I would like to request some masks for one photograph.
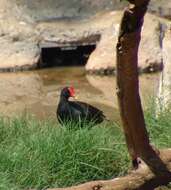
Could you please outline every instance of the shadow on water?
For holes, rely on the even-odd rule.
[[[15,73],[0,73],[0,77],[1,81],[0,86],[1,91],[0,96],[0,114],[10,116],[22,114],[24,112],[32,114],[41,119],[51,118],[56,119],[56,109],[59,99],[60,92],[63,87],[71,85],[75,87],[77,97],[80,101],[84,101],[93,105],[103,110],[105,114],[109,119],[114,120],[118,120],[119,118],[116,93],[115,77],[103,76],[105,77],[86,75],[83,67],[67,67],[63,68],[56,68],[44,69],[36,71],[21,72]],[[143,99],[143,103],[147,102],[149,96],[156,96],[158,87],[159,74],[154,74],[150,75],[140,75],[140,89]]]

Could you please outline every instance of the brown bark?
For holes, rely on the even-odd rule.
[[[148,134],[146,129],[144,117],[139,94],[138,68],[138,49],[141,36],[141,30],[143,23],[143,19],[147,9],[148,4],[149,0],[134,1],[136,2],[126,9],[123,16],[120,29],[120,32],[117,45],[117,92],[120,110],[124,131],[129,153],[134,161],[138,156],[145,161],[151,169],[156,175],[162,175],[164,173],[170,176],[170,173],[157,154],[157,153],[151,146],[149,140]],[[135,5],[139,2],[138,6]]]
[[[143,22],[143,18],[147,8],[148,3],[147,1],[143,8],[139,7],[133,6],[133,8],[127,8],[124,13],[121,24],[119,38],[118,37],[117,50],[117,92],[121,116],[123,123],[124,130],[127,144],[130,155],[134,159],[144,153],[143,149],[150,149],[148,135],[145,127],[145,123],[142,108],[139,94],[138,73],[138,59],[137,54],[138,56],[138,50],[140,39],[141,29]]]

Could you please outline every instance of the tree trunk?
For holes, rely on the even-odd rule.
[[[135,4],[130,4],[129,8],[126,9],[123,16],[121,24],[119,36],[116,51],[117,49],[117,92],[120,110],[124,131],[129,153],[134,163],[139,156],[151,168],[151,170],[157,174],[160,174],[162,167],[162,175],[165,171],[169,176],[167,169],[158,156],[156,151],[152,148],[149,142],[149,139],[145,124],[145,122],[140,99],[139,92],[138,69],[138,49],[141,36],[141,30],[143,23],[144,16],[146,12],[149,0],[142,0],[140,5],[140,1],[131,1]]]
[[[120,31],[116,50],[117,52],[117,92],[119,104],[120,112],[123,124],[125,136],[129,152],[133,161],[144,152],[143,149],[150,148],[149,144],[149,140],[145,126],[145,123],[141,103],[139,94],[138,71],[138,59],[137,54],[138,56],[138,50],[140,39],[141,28],[143,23],[143,18],[147,8],[148,2],[144,5],[139,7],[133,6],[126,9],[123,16],[120,28]]]

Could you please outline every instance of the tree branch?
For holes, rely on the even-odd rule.
[[[171,173],[167,169],[165,165],[158,155],[158,153],[151,147],[145,123],[142,107],[139,92],[138,67],[138,49],[141,37],[141,30],[143,23],[144,16],[146,12],[149,0],[133,1],[136,4],[132,5],[132,3],[125,11],[121,23],[119,36],[117,45],[116,49],[117,53],[117,92],[119,104],[120,111],[123,124],[124,131],[129,153],[132,158],[134,164],[138,156],[149,166],[156,176],[163,175],[170,176],[171,178]]]
[[[62,188],[57,188],[47,189],[50,190],[151,190],[156,187],[160,185],[166,185],[170,179],[165,176],[156,176],[144,162],[141,162],[140,167],[136,170],[132,171],[131,173],[124,177],[121,177],[110,180],[102,180],[89,182],[79,185],[70,187]],[[171,171],[171,149],[164,149],[166,150],[161,150],[161,154],[160,159],[162,159],[167,166],[170,171]]]

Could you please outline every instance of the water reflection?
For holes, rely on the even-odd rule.
[[[0,112],[1,114],[9,116],[21,114],[24,112],[27,112],[34,115],[39,118],[44,119],[50,117],[56,119],[56,107],[59,100],[59,94],[61,89],[65,86],[71,85],[75,87],[77,96],[80,101],[84,101],[94,105],[98,107],[103,110],[105,114],[108,118],[117,120],[119,118],[118,113],[117,99],[115,91],[116,87],[115,82],[115,77],[104,77],[85,75],[85,70],[81,67],[69,67],[65,68],[57,68],[45,69],[37,71],[22,72],[16,73],[0,73],[0,87],[1,91],[0,96]],[[155,96],[157,92],[159,78],[159,74],[153,74],[151,75],[144,75],[140,76],[140,88],[144,103],[147,102],[149,96]]]

